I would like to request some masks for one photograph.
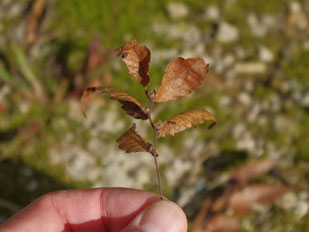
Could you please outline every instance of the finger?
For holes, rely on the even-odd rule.
[[[0,228],[0,232],[13,231],[59,231],[63,232],[68,231],[78,232],[87,231],[119,231],[126,227],[132,219],[151,204],[159,200],[158,196],[152,193],[132,189],[116,188],[99,188],[101,189],[79,190],[70,190],[51,193],[43,196],[25,208],[6,222]]]
[[[187,232],[187,220],[185,215],[183,211],[179,206],[172,202],[163,200],[158,202],[154,203],[144,210],[136,217],[133,220],[127,227],[124,231],[127,232],[159,232],[163,231],[168,232]]]

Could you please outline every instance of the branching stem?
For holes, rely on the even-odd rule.
[[[154,151],[151,153],[154,158],[154,160],[157,176],[158,184],[160,195],[160,199],[162,200],[163,198],[162,191],[159,168],[158,164],[157,159],[158,154],[156,150],[157,145],[158,131],[156,127],[155,127],[151,117],[153,104],[154,100],[154,98],[150,96],[148,91],[145,87],[145,93],[146,95],[149,100],[149,107],[148,118],[151,125],[153,129],[154,133]]]

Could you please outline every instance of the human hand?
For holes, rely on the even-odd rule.
[[[10,218],[0,226],[0,232],[39,232],[43,231],[48,232],[101,232],[114,231],[133,232],[183,232],[187,231],[187,222],[186,217],[181,208],[171,201],[162,200],[155,194],[138,190],[121,188],[97,188],[99,189],[77,190],[69,190],[50,193],[41,197]]]

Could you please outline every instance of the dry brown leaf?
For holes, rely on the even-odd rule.
[[[257,184],[253,184],[246,187],[240,191],[233,193],[233,194],[230,199],[229,203],[229,207],[233,209],[236,213],[243,214],[244,214],[248,213],[251,208],[254,204],[273,204],[276,200],[287,192],[291,190],[289,187],[282,185],[277,185]]]
[[[182,96],[185,96],[189,94],[194,90],[198,89],[201,85],[202,82],[207,74],[209,65],[205,63],[205,61],[201,58],[192,58],[186,59],[179,57],[169,63],[166,69],[166,73],[163,77],[161,85],[158,90],[156,97],[155,102],[165,102],[171,100],[175,100]]]
[[[230,216],[222,213],[216,215],[209,220],[207,221],[206,226],[207,231],[212,232],[235,232],[239,231],[240,227],[240,223],[238,218],[234,216]]]
[[[139,102],[133,97],[124,92],[121,91],[117,89],[112,88],[100,87],[88,87],[83,93],[81,100],[81,108],[84,115],[86,116],[86,110],[92,99],[100,93],[106,93],[110,95],[112,99],[117,100],[122,104],[122,108],[130,115],[137,119],[141,119],[144,120],[148,119],[148,115],[146,111],[140,102]]]
[[[266,173],[273,168],[274,164],[274,161],[266,159],[263,159],[259,160],[255,160],[251,161],[248,163],[243,165],[236,170],[232,176],[232,179],[235,180],[242,185],[246,185],[249,181],[254,179]]]
[[[117,138],[118,145],[119,143],[119,148],[123,150],[128,153],[135,152],[148,152],[152,151],[152,145],[148,142],[142,137],[136,133],[136,126],[134,123],[131,128],[118,139]]]
[[[151,57],[151,53],[150,51],[145,45],[137,44],[136,40],[134,40],[129,44],[127,44],[120,48],[116,50],[117,55],[121,57],[124,62],[125,63],[130,75],[134,77],[140,84],[144,86],[144,87],[148,85],[150,81],[150,78],[148,74],[149,72],[149,65]]]
[[[206,128],[211,128],[215,125],[216,121],[215,117],[212,114],[205,110],[201,109],[198,110],[190,110],[177,115],[169,119],[162,124],[161,128],[158,132],[158,137],[164,137],[167,135],[173,135],[184,130],[193,127],[191,126],[196,126],[205,122],[205,120],[208,121],[210,120],[214,122]]]
[[[43,15],[44,9],[46,5],[46,0],[35,0],[32,5],[29,16],[26,31],[26,41],[28,45],[32,45],[36,40],[37,38],[37,34],[39,25],[39,21],[42,15]]]
[[[98,35],[92,41],[88,50],[87,55],[83,69],[83,73],[86,74],[90,73],[91,72],[97,68],[101,63],[103,56],[102,58],[101,49],[102,45],[101,44],[101,37],[102,36]]]

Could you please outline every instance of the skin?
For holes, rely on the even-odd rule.
[[[187,220],[185,215],[181,208],[171,201],[165,200],[160,200],[159,196],[148,192],[133,189],[117,188],[97,188],[99,189],[76,190],[69,190],[50,193],[44,195],[20,211],[5,222],[0,227],[0,232],[24,232],[28,231],[35,232],[43,231],[48,232],[84,232],[88,231],[97,232],[108,232],[120,231],[129,232],[133,231],[156,232],[162,231],[173,232],[183,232],[187,231]]]

